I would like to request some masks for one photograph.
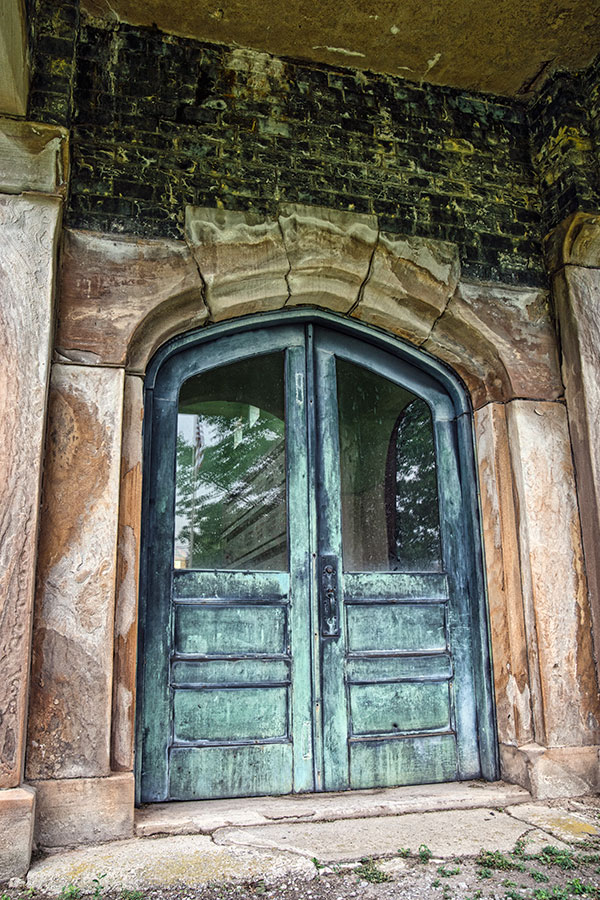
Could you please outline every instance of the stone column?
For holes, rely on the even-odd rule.
[[[513,400],[505,404],[490,404],[475,412],[493,641],[502,777],[521,784],[538,797],[577,795],[599,789],[600,702],[593,653],[590,613],[566,410],[561,401]]]
[[[39,550],[26,775],[37,788],[36,840],[44,847],[130,836],[133,828],[133,775],[111,775],[110,750],[113,662],[114,601],[124,374],[123,368],[54,364],[52,373]]]
[[[54,278],[57,244],[60,228],[65,171],[66,146],[65,133],[56,128],[38,127],[22,121],[0,119],[0,229],[2,236],[0,247],[0,792],[0,881],[26,873],[30,860],[35,807],[35,790],[22,783],[25,748],[40,485],[46,416],[47,390],[54,319]]]
[[[576,213],[565,220],[547,239],[548,267],[551,273],[554,304],[561,339],[561,364],[579,495],[585,560],[594,626],[596,659],[600,661],[600,214]]]

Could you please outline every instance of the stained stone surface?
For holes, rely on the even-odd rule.
[[[52,288],[61,205],[57,198],[29,196],[0,196],[0,365],[0,565],[0,788],[16,787],[21,780],[30,657],[30,635],[34,585],[40,482],[51,337],[53,329]]]
[[[583,559],[579,519],[566,411],[561,403],[514,400],[507,407],[509,441],[518,505],[521,572],[530,672],[539,671],[539,684],[531,684],[536,741],[551,748],[600,743],[600,709],[591,637],[591,621]]]
[[[516,818],[549,832],[566,842],[584,842],[600,836],[600,829],[598,822],[594,822],[591,816],[578,813],[540,803],[541,804],[523,804],[516,807],[510,807],[506,810]]]
[[[282,205],[279,222],[289,263],[287,281],[290,294],[287,305],[317,304],[335,311],[347,312],[359,298],[360,289],[368,275],[371,259],[378,236],[378,226],[376,217],[311,206],[295,205]]]
[[[515,502],[505,404],[490,403],[475,412],[475,429],[488,595],[494,670],[494,681],[499,742],[522,744],[533,740],[533,726],[531,706],[531,695],[521,581],[518,511]]]
[[[50,856],[34,863],[27,877],[27,887],[58,894],[64,885],[75,882],[85,892],[92,894],[97,873],[104,873],[103,887],[117,892],[121,890],[165,889],[180,888],[182,884],[199,887],[221,881],[230,882],[245,882],[259,879],[268,883],[284,876],[300,879],[310,879],[316,876],[316,868],[309,859],[285,853],[215,845],[208,835],[162,837],[149,840],[137,839],[112,842]]]
[[[551,320],[546,292],[531,289],[462,283],[443,314],[435,324],[433,331],[424,348],[453,367],[466,383],[476,409],[490,400],[504,401],[513,397],[535,398],[553,400],[562,395],[556,339]]]
[[[414,343],[420,344],[427,338],[435,321],[445,309],[456,288],[460,274],[460,265],[456,245],[414,237],[403,237],[391,234],[381,233],[374,253],[368,278],[358,305],[353,315],[364,321],[387,329]]]
[[[101,778],[60,779],[36,782],[37,806],[35,829],[35,841],[38,846],[48,849],[127,838],[133,836],[134,792],[134,778],[132,773],[123,773]]]
[[[213,320],[217,321],[235,316],[281,308],[287,300],[289,291],[286,277],[290,268],[279,223],[275,220],[266,220],[256,213],[187,206],[185,223],[186,235],[206,286],[205,298]]]
[[[0,883],[6,882],[12,877],[24,877],[30,865],[34,826],[35,804],[35,792],[30,786],[24,786],[0,791]]]
[[[68,132],[62,128],[12,119],[0,118],[0,191],[8,193],[19,193],[25,191],[38,191],[48,193],[66,193],[68,177]]]
[[[123,386],[123,369],[54,365],[52,375],[38,559],[38,569],[28,741],[27,779],[105,775],[110,772],[109,757],[113,654],[113,622]]]
[[[115,640],[111,756],[112,770],[129,772],[133,767],[135,719],[135,696],[137,649],[137,623],[140,537],[141,523],[143,394],[143,382],[139,377],[126,375],[124,389],[122,458],[121,463],[115,609]]]
[[[586,566],[595,628],[596,658],[600,647],[600,387],[599,383],[600,361],[600,320],[599,309],[600,287],[600,269],[569,266],[554,277],[554,289],[555,305],[561,334],[562,366],[570,429],[578,486]],[[600,253],[600,216],[592,232]]]
[[[162,340],[170,336],[171,319],[175,320],[180,331],[202,325],[208,314],[202,299],[202,283],[192,256],[184,243],[166,240],[151,241],[116,237],[81,231],[66,231],[64,238],[60,279],[60,302],[56,351],[59,358],[88,365],[125,364],[129,347],[137,331],[138,356],[149,356],[153,352],[155,337],[153,327],[159,319]],[[150,315],[153,322],[144,332],[144,324]]]
[[[513,848],[516,841],[531,829],[524,823],[496,810],[483,808],[464,812],[459,816],[453,811],[432,812],[375,819],[370,818],[356,819],[346,823],[330,822],[276,824],[243,828],[223,828],[212,834],[216,843],[225,846],[251,846],[257,848],[294,852],[324,862],[340,862],[397,853],[399,847],[408,847],[415,853],[420,844],[426,844],[435,857],[451,857],[457,854],[476,855],[483,845],[505,852]]]

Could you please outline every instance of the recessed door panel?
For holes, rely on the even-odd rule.
[[[475,777],[483,771],[476,729],[478,696],[488,673],[481,668],[483,623],[472,612],[482,608],[473,556],[472,496],[457,449],[464,438],[452,398],[438,377],[382,349],[325,327],[300,324],[232,334],[174,355],[158,374],[146,417],[151,422],[145,568],[146,612],[142,663],[141,800],[190,799],[400,785]],[[484,748],[486,772],[495,771],[488,740]]]

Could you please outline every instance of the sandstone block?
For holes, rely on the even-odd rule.
[[[0,791],[0,883],[5,882],[14,877],[23,877],[27,872],[30,862],[34,829],[35,807],[35,790],[29,786]]]
[[[555,306],[560,328],[562,356],[562,370],[579,495],[579,500],[588,584],[595,628],[596,658],[600,649],[600,390],[599,382],[600,362],[600,320],[598,305],[600,294],[600,269],[569,266],[556,275],[553,282]],[[596,230],[600,246],[600,216]]]
[[[500,744],[500,754],[502,777],[507,780],[518,783],[531,793],[535,799],[549,799],[559,797],[572,797],[597,793],[600,781],[599,746],[577,747],[561,747],[547,748],[534,743],[518,747]]]
[[[376,217],[320,207],[288,204],[282,206],[279,221],[289,264],[287,279],[290,295],[286,305],[312,304],[340,312],[347,312],[355,303],[369,271],[370,262],[377,239],[378,229]]]
[[[109,756],[113,655],[113,623],[123,384],[123,370],[55,365],[52,375],[41,524],[39,544],[36,612],[34,624],[32,681],[29,724],[27,770],[29,779],[101,775],[109,773]]]
[[[533,289],[462,283],[441,317],[436,322],[430,337],[423,346],[427,350],[453,367],[463,379],[470,391],[475,409],[490,401],[503,401],[516,397],[535,398],[553,400],[562,395],[556,338],[549,313],[547,293]]]
[[[186,235],[205,284],[205,298],[213,321],[219,321],[231,317],[280,308],[285,304],[289,294],[286,276],[290,267],[279,223],[267,220],[251,212],[234,211],[187,206],[185,223]]]
[[[456,289],[460,275],[460,265],[456,246],[445,242],[381,233],[374,253],[368,278],[358,305],[353,315],[365,322],[387,329],[414,343],[420,344],[428,337],[433,324],[445,308]]]
[[[2,235],[0,252],[0,703],[0,788],[18,787],[22,776],[30,660],[31,624],[34,589],[40,482],[51,340],[53,329],[53,302],[52,291],[57,237],[60,223],[61,205],[59,198],[28,196],[0,196],[0,228]]]
[[[36,845],[46,848],[72,846],[85,843],[93,843],[133,837],[134,791],[134,776],[130,773],[121,773],[102,778],[62,779],[38,781],[36,785],[38,803],[35,830]]]
[[[505,406],[501,404],[488,404],[475,412],[475,428],[488,594],[492,643],[498,732],[500,742],[520,744],[533,740],[530,679],[528,663],[521,580],[519,536]]]
[[[120,488],[115,617],[115,639],[111,758],[111,769],[118,771],[132,771],[133,765],[135,718],[135,688],[136,682],[138,585],[141,518],[143,391],[143,382],[139,377],[127,375],[125,380],[123,419],[123,438]]]
[[[109,236],[81,231],[65,231],[60,278],[60,300],[56,349],[59,359],[90,365],[125,365],[131,343],[136,343],[136,361],[143,364],[157,346],[173,334],[203,324],[208,314],[202,298],[202,283],[195,263],[186,245],[181,242],[165,240],[144,240]]]
[[[51,126],[12,119],[0,118],[0,191],[8,193],[20,193],[26,191],[38,191],[50,194],[55,193],[65,194],[68,181],[68,134],[66,130],[57,126]]]
[[[515,400],[507,406],[509,440],[519,514],[519,534],[522,586],[530,672],[539,671],[539,684],[532,684],[532,693],[535,736],[538,743],[554,747],[596,744],[600,742],[600,704],[591,637],[591,618],[583,560],[579,519],[566,411],[561,403]]]

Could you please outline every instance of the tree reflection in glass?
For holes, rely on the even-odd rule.
[[[176,512],[174,564],[176,568],[283,570],[287,568],[287,545],[283,379],[283,354],[278,353],[234,364],[191,378],[181,388],[178,420],[176,483]]]
[[[425,402],[397,384],[368,369],[338,358],[336,362],[339,416],[343,558],[345,571],[439,571],[441,567],[438,499],[433,424],[430,410]]]

